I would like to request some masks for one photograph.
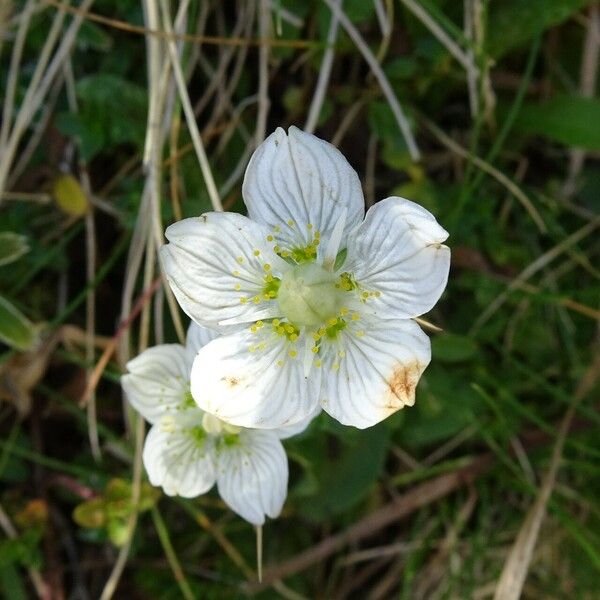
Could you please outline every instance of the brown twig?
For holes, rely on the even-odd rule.
[[[257,592],[278,579],[282,579],[305,569],[329,556],[345,546],[374,535],[383,528],[407,516],[422,507],[432,503],[460,488],[472,482],[488,470],[494,462],[493,454],[486,454],[475,459],[468,465],[454,472],[443,475],[414,487],[397,499],[374,512],[346,530],[333,535],[282,564],[270,568],[264,574],[262,584],[253,583],[243,586],[247,592]]]
[[[347,545],[351,545],[376,534],[382,529],[408,516],[423,507],[433,503],[463,487],[468,486],[491,469],[497,461],[494,453],[486,453],[473,459],[467,464],[451,473],[444,474],[414,487],[388,504],[377,510],[346,530],[330,536],[311,548],[280,564],[269,568],[264,572],[262,584],[251,582],[243,585],[243,591],[250,593],[255,593],[271,585],[274,581],[288,577],[324,560]],[[524,432],[521,439],[525,448],[531,450],[544,445],[554,438],[545,431],[536,429]],[[588,419],[572,419],[570,432],[583,430],[591,427]],[[589,382],[584,391],[590,390]]]
[[[111,18],[74,7],[70,7],[55,0],[45,0],[46,5],[68,13],[82,16],[87,20],[105,25],[112,28],[140,35],[150,35],[169,40],[177,41],[181,40],[209,45],[250,46],[260,46],[265,45],[269,46],[302,49],[308,49],[322,46],[321,42],[309,40],[255,39],[213,36],[171,33],[147,28]]]

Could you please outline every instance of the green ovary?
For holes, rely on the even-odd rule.
[[[298,326],[306,326],[310,327],[320,325],[338,314],[343,303],[343,292],[336,285],[336,279],[331,272],[314,263],[305,263],[297,266],[285,273],[281,280],[278,292],[277,299],[282,314],[292,323]]]

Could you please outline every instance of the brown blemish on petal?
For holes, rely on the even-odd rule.
[[[238,378],[231,376],[226,376],[221,378],[222,379],[220,380],[225,382],[229,388],[233,388],[239,385],[240,381]]]
[[[384,399],[383,409],[388,415],[407,405],[412,406],[415,400],[415,390],[420,377],[425,367],[416,361],[408,364],[398,364],[394,369],[391,376],[387,382],[388,387]]]

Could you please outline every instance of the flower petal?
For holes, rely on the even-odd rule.
[[[184,403],[186,394],[189,389],[189,381],[192,361],[187,355],[184,347],[177,344],[166,344],[149,348],[132,360],[128,362],[126,366],[128,373],[121,378],[122,386],[130,403],[149,423],[154,423],[167,412],[176,410]]]
[[[430,361],[431,356],[429,339],[415,322],[410,320],[388,321],[371,318],[361,321],[362,330],[350,328],[342,332],[338,345],[324,349],[321,403],[324,410],[344,425],[351,425],[361,429],[374,425],[405,406],[413,406],[415,399],[415,389],[421,375]]]
[[[301,131],[295,127],[290,127],[287,135],[280,127],[260,145],[252,156],[245,175],[242,191],[250,219],[269,226],[280,243],[288,248],[308,246],[313,240],[313,233],[319,230],[322,242],[326,243],[336,224],[341,210],[345,207],[348,211],[342,240],[345,241],[348,232],[359,224],[364,214],[364,199],[358,175],[345,158],[334,146],[310,134]]]
[[[304,378],[301,352],[293,348],[301,348],[303,343],[302,337],[293,345],[283,336],[267,333],[263,336],[247,330],[239,332],[223,336],[211,342],[200,350],[193,364],[191,380],[192,395],[200,408],[233,425],[250,428],[270,429],[295,424],[313,413],[317,404],[320,373],[313,370],[308,378]]]
[[[313,420],[321,413],[321,406],[317,404],[312,413],[305,418],[293,425],[272,430],[280,440],[288,439],[305,431]]]
[[[450,249],[441,243],[449,236],[428,211],[413,202],[397,197],[390,197],[374,205],[367,213],[365,220],[349,241],[347,259],[342,269],[352,274],[360,286],[368,292],[375,292],[378,296],[371,296],[366,304],[373,309],[380,318],[412,318],[429,311],[437,302],[447,283],[450,261]]]
[[[156,424],[150,430],[146,438],[143,453],[143,460],[151,485],[162,487],[165,493],[170,496],[178,495],[183,497],[190,498],[206,493],[214,484],[216,479],[216,459],[213,439],[209,436],[205,437],[202,444],[190,434],[190,427],[184,423],[178,422],[169,428],[165,428],[162,424]]]
[[[266,240],[267,232],[265,228],[243,216],[233,213],[208,213],[197,218],[186,219],[168,227],[165,234],[170,243],[161,248],[161,256],[164,272],[181,307],[196,323],[217,329],[221,322],[226,321],[230,324],[252,322],[258,319],[278,316],[277,303],[273,300],[263,300],[266,271],[278,275],[289,268],[288,264],[276,255]]]
[[[218,451],[218,464],[217,481],[219,493],[224,501],[238,514],[254,525],[263,525],[266,516],[276,518],[280,513],[287,494],[288,472],[287,458],[282,445],[275,434],[269,431],[243,430],[232,445],[222,444]]]
[[[217,338],[219,334],[217,331],[199,325],[192,321],[189,326],[186,337],[186,345],[185,347],[191,370],[191,366],[199,350],[211,341]]]

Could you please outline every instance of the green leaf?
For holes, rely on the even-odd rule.
[[[417,73],[418,63],[414,57],[398,57],[389,61],[385,66],[384,70],[388,77],[393,80],[406,80],[412,78]]]
[[[480,398],[469,385],[470,370],[462,373],[459,367],[448,368],[441,365],[434,353],[434,362],[427,371],[424,379],[417,388],[417,400],[415,406],[405,411],[405,422],[399,432],[399,439],[407,446],[415,448],[441,443],[459,432],[472,423],[474,413],[485,408]]]
[[[369,21],[374,15],[375,11],[373,2],[362,0],[346,0],[344,3],[344,10],[349,19],[355,23],[363,23]]]
[[[19,572],[13,563],[10,563],[0,568],[0,589],[3,590],[5,598],[10,598],[13,600],[27,600],[27,593]]]
[[[4,266],[13,262],[29,251],[29,247],[26,237],[12,232],[2,232],[0,235],[0,266]]]
[[[81,25],[77,38],[77,45],[86,51],[87,48],[100,51],[108,51],[113,44],[112,39],[101,27],[87,20],[84,20]]]
[[[34,344],[37,338],[35,326],[10,302],[5,298],[0,295],[0,340],[12,347],[18,350],[25,351],[30,349]]]
[[[540,135],[552,140],[572,146],[590,150],[600,150],[600,100],[596,98],[586,98],[574,96],[560,96],[542,104],[530,103],[523,106],[517,119],[515,125],[517,129],[523,132]]]
[[[432,339],[432,356],[437,360],[453,363],[466,361],[472,358],[478,351],[477,344],[471,339],[467,337],[455,334],[448,333],[444,333]]]
[[[87,528],[98,528],[103,526],[106,522],[105,505],[105,500],[101,497],[97,497],[86,501],[76,506],[73,512],[73,519],[79,526]]]
[[[559,24],[594,2],[594,0],[503,0],[499,2],[491,2],[487,21],[490,25],[486,41],[486,47],[489,54],[494,58],[498,58],[510,50],[519,46],[530,39],[539,32]]]
[[[322,434],[316,439],[304,440],[303,448],[312,454],[311,475],[318,481],[317,494],[303,498],[298,508],[301,513],[314,520],[322,520],[347,510],[364,498],[381,473],[384,465],[390,431],[385,425],[381,424],[368,429],[357,431],[349,431],[337,440],[341,447],[332,450],[328,445],[331,438]]]
[[[147,98],[145,89],[121,77],[106,73],[102,73],[85,77],[77,82],[76,91],[81,103],[78,115],[66,113],[59,115],[57,126],[61,132],[78,138],[83,157],[88,161],[101,150],[105,151],[120,144],[131,143],[139,147],[143,144],[146,126]]]

